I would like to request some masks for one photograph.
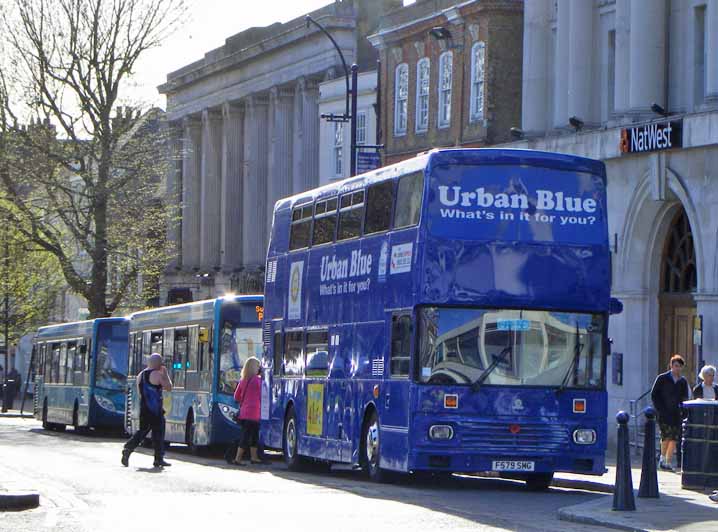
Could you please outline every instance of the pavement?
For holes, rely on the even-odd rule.
[[[0,511],[21,511],[36,508],[40,505],[40,496],[38,492],[21,485],[17,485],[17,481],[12,481],[7,479],[0,479]],[[16,418],[33,417],[26,412],[21,413],[19,410],[10,409],[6,412],[0,412],[0,418]]]
[[[708,496],[712,490],[704,492],[681,489],[681,473],[658,471],[658,480],[660,497],[656,499],[638,498],[637,494],[641,474],[640,467],[632,468],[632,478],[636,507],[636,511],[612,511],[613,495],[560,508],[558,512],[559,519],[576,523],[595,525],[618,530],[661,532],[675,531],[686,532],[718,532],[718,504],[709,500]],[[611,493],[615,479],[615,466],[609,466],[607,474],[601,477],[586,477],[581,475],[557,474],[553,485],[586,489]],[[632,463],[640,463],[639,457],[632,457]]]

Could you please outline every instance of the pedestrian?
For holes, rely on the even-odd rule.
[[[718,400],[718,386],[714,383],[716,371],[715,367],[711,365],[705,365],[700,372],[700,377],[702,381],[693,390],[693,397],[697,399]]]
[[[241,437],[234,463],[238,465],[245,465],[244,458],[249,450],[251,464],[258,464],[263,463],[259,458],[258,453],[261,401],[261,362],[255,357],[249,357],[242,368],[241,379],[236,388],[234,396],[240,407],[239,418],[242,430]]]
[[[8,389],[8,409],[13,409],[14,401],[21,389],[21,378],[20,374],[14,366],[8,373],[7,377],[8,381],[7,383]]]
[[[670,359],[668,371],[657,376],[651,391],[651,398],[657,414],[661,437],[661,457],[659,463],[659,469],[674,471],[672,464],[673,457],[681,432],[681,403],[690,398],[690,388],[686,379],[680,375],[686,363],[681,355],[675,354]]]
[[[126,468],[129,464],[129,456],[137,448],[151,430],[154,450],[154,467],[158,468],[172,465],[164,461],[164,436],[165,422],[162,391],[172,391],[172,384],[166,368],[162,363],[162,355],[153,352],[149,357],[148,366],[136,377],[136,384],[138,388],[140,399],[140,428],[125,445],[123,449],[121,462]]]

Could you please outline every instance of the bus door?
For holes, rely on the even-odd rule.
[[[409,427],[410,383],[409,379],[411,353],[414,336],[413,316],[411,310],[392,313],[390,321],[388,335],[390,339],[388,351],[388,363],[384,369],[386,380],[383,384],[379,399],[380,419],[380,441],[382,456],[387,458],[386,463],[393,469],[406,470],[408,460],[409,440]]]
[[[341,335],[341,329],[337,327],[329,330],[328,341],[329,366],[327,378],[326,393],[326,426],[325,433],[328,439],[327,446],[327,459],[334,461],[348,461],[351,457],[351,443],[348,432],[350,425],[345,418],[346,405],[352,403],[347,401],[348,386],[347,379],[347,372],[350,362],[339,347]]]
[[[334,427],[329,426],[326,414],[328,401],[327,379],[329,372],[329,346],[328,329],[306,331],[306,358],[305,375],[306,435],[312,438],[319,438],[323,440],[331,435],[333,440]],[[326,457],[329,451],[323,441],[309,440],[309,453],[313,456]]]
[[[269,410],[268,414],[269,422],[266,431],[266,437],[265,444],[274,448],[280,448],[282,444],[284,413],[284,403],[282,391],[282,378],[284,351],[284,341],[283,324],[282,320],[272,321],[272,341],[267,350],[270,354],[271,376],[269,371],[265,372],[265,379],[269,379]]]

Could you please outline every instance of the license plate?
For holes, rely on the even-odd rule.
[[[532,472],[535,468],[535,461],[522,461],[505,460],[501,461],[492,461],[492,471],[520,471],[522,472],[527,471]]]

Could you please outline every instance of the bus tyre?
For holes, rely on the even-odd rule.
[[[196,427],[194,421],[193,413],[191,411],[188,415],[186,434],[186,442],[189,452],[194,456],[200,456],[202,453],[202,447],[195,444],[195,437]]]
[[[544,491],[548,489],[551,484],[553,477],[553,473],[537,473],[533,474],[530,474],[525,477],[526,486],[529,491]]]
[[[362,466],[369,479],[375,482],[384,482],[388,480],[386,471],[381,468],[379,430],[379,423],[376,411],[372,411],[365,424],[362,434]]]
[[[304,463],[298,452],[298,440],[299,434],[296,415],[293,407],[290,407],[285,417],[283,437],[283,452],[285,463],[290,471],[298,471],[302,470]]]

